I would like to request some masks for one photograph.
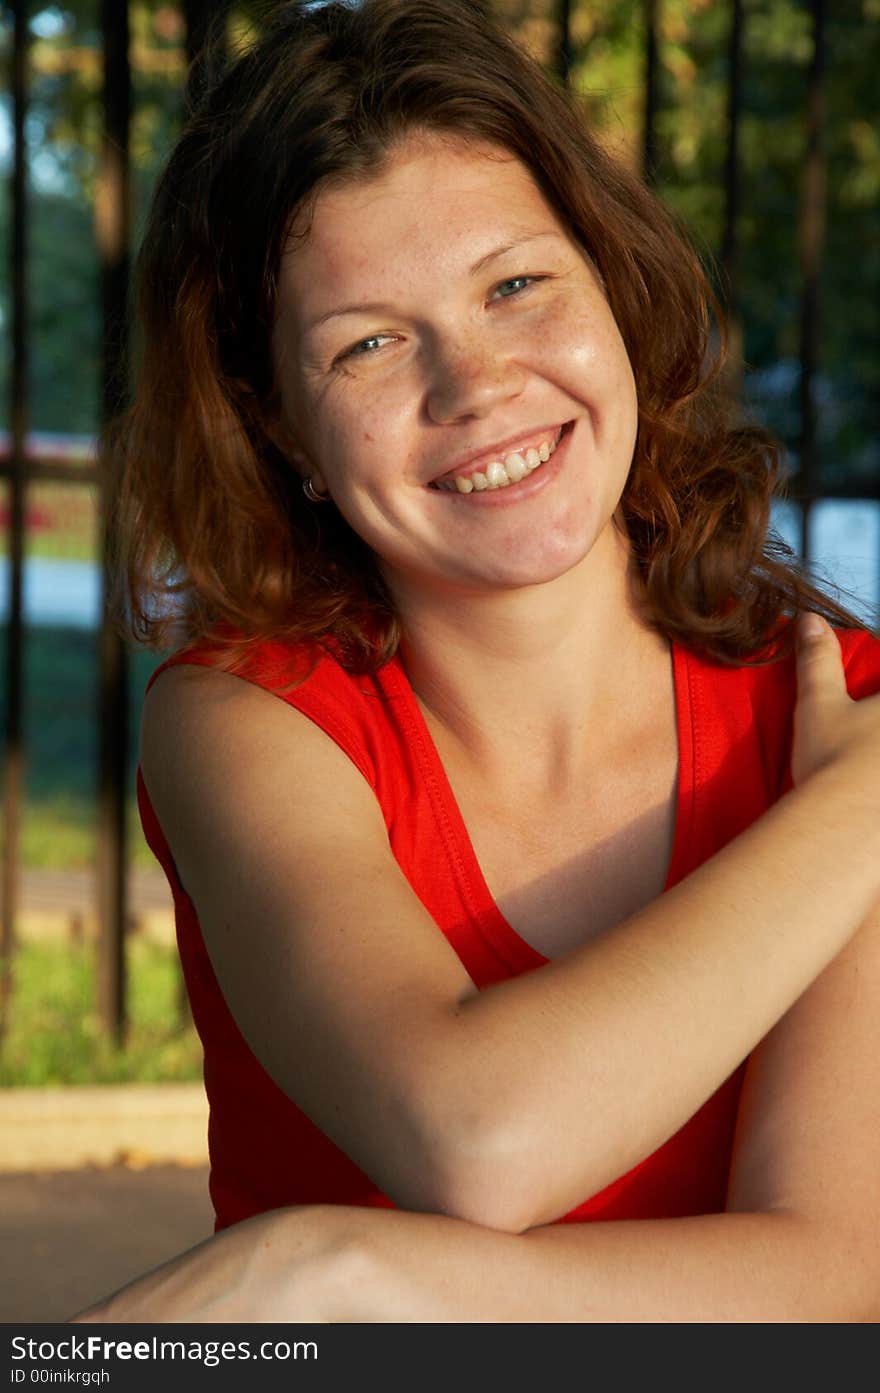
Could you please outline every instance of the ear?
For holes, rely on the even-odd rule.
[[[296,437],[280,411],[264,418],[263,427],[272,443],[287,460],[303,481],[310,480],[315,491],[320,494],[329,494],[323,475],[317,467],[313,465],[304,451],[298,443]]]
[[[272,443],[279,451],[304,478],[314,471],[306,455],[299,444],[294,434],[280,410],[264,413],[262,424],[266,434]]]

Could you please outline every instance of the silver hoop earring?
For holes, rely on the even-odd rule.
[[[303,479],[302,486],[305,496],[310,503],[321,503],[329,500],[329,492],[321,493],[315,490],[311,477],[307,477]]]

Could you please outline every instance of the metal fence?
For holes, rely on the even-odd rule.
[[[6,652],[7,676],[4,830],[0,983],[3,1022],[9,1010],[18,901],[20,831],[24,776],[22,579],[25,538],[25,498],[29,484],[50,480],[97,486],[95,459],[73,462],[56,451],[37,448],[27,422],[29,347],[27,330],[28,184],[27,112],[29,81],[29,20],[33,7],[24,0],[6,6],[12,20],[12,145],[10,266],[11,356],[8,447],[0,453],[0,476],[9,486],[8,550],[10,575]],[[102,136],[95,219],[102,316],[101,399],[104,420],[116,411],[126,395],[120,364],[127,336],[126,301],[130,268],[130,136],[132,112],[129,6],[119,0],[99,0],[103,43]],[[125,644],[105,620],[100,633],[98,820],[97,902],[99,923],[100,1009],[106,1031],[121,1042],[126,1024],[125,926],[127,917],[126,771],[130,732],[128,725],[128,662]],[[800,212],[800,433],[797,471],[788,484],[789,497],[801,506],[801,556],[808,559],[810,514],[818,495],[816,379],[819,363],[819,291],[824,247],[827,156],[825,142],[825,90],[829,59],[824,0],[807,4],[812,47],[802,95],[804,119],[803,178]],[[740,145],[743,109],[744,33],[749,17],[743,0],[727,0],[726,11],[726,149],[723,167],[721,259],[734,347],[737,342],[741,202]],[[642,164],[644,177],[651,182],[657,170],[662,0],[642,0],[640,11],[643,41]],[[557,31],[550,61],[564,81],[572,66],[578,5],[569,0],[554,0],[552,19]],[[228,0],[188,0],[182,5],[188,59],[199,52],[210,25],[228,9]],[[851,490],[843,479],[839,495],[880,498],[880,479],[866,487],[863,479]],[[101,545],[107,553],[106,516],[100,506]]]

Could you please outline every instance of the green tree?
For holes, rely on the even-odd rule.
[[[33,158],[31,280],[32,425],[36,428],[88,432],[97,428],[97,272],[91,221],[100,125],[101,57],[96,0],[71,0],[35,14],[30,130]],[[828,194],[827,251],[822,274],[821,431],[826,489],[849,479],[874,487],[880,463],[876,415],[880,388],[880,197],[880,90],[875,77],[880,61],[880,0],[840,0],[829,19],[827,96]],[[800,309],[798,213],[805,138],[806,76],[812,42],[807,0],[746,0],[741,143],[740,298],[745,330],[746,385],[759,412],[792,448],[797,440],[796,366]],[[730,5],[704,0],[662,0],[660,7],[660,86],[658,191],[689,231],[713,275],[721,243]],[[644,97],[644,7],[630,0],[575,0],[571,7],[572,84],[600,138],[633,168],[640,164]],[[179,7],[160,0],[131,0],[133,99],[132,150],[134,225],[139,230],[155,177],[180,121],[185,70],[183,24]],[[552,64],[558,43],[558,0],[494,0],[493,7],[507,28],[543,61]],[[259,27],[260,2],[233,5],[228,28],[235,44]],[[0,210],[0,245],[8,246],[8,190],[4,187]],[[11,30],[7,12],[0,40],[8,51]],[[3,295],[0,314],[8,319],[8,296]]]

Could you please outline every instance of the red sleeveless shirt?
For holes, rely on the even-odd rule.
[[[540,967],[547,960],[512,929],[493,902],[441,763],[401,663],[395,658],[372,676],[350,676],[327,655],[301,683],[285,693],[302,655],[279,642],[259,644],[239,676],[274,693],[315,722],[349,757],[373,790],[383,813],[392,852],[411,885],[479,988]],[[137,798],[146,839],[166,873],[174,900],[178,945],[195,1023],[204,1048],[204,1075],[209,1104],[210,1189],[219,1229],[264,1211],[291,1204],[331,1203],[393,1207],[368,1176],[328,1139],[278,1087],[250,1051],[226,1005],[205,949],[194,905],[186,893],[138,769]],[[746,828],[791,787],[789,762],[796,677],[794,658],[758,668],[731,668],[715,664],[673,643],[679,758],[676,829],[665,889],[669,889]],[[746,1061],[672,1138],[637,1166],[563,1217],[572,1221],[670,1217],[723,1211],[739,1097]],[[839,633],[850,695],[857,699],[880,690],[880,641],[860,630]],[[176,653],[151,676],[178,662],[211,665],[216,650],[203,644]]]

